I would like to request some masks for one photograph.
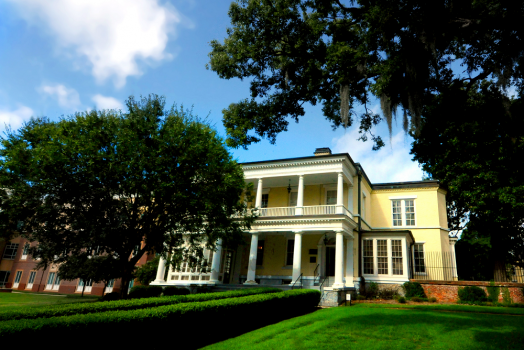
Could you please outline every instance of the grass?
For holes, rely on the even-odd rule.
[[[41,293],[21,292],[23,293],[0,293],[0,312],[14,310],[21,308],[46,306],[71,303],[88,302],[98,301],[98,297],[94,296],[87,296],[81,297],[80,295],[72,294],[59,294],[45,295]]]
[[[324,309],[262,328],[222,342],[211,345],[205,349],[324,349],[428,349],[524,349],[524,316],[514,315],[522,309],[493,308],[475,306],[447,305],[424,306],[420,305],[403,305],[396,309],[391,309],[400,305],[385,305],[362,304],[354,306]],[[499,312],[497,314],[487,314],[480,312],[486,309]]]
[[[354,305],[359,307],[376,308],[399,309],[412,309],[430,311],[428,310],[436,311],[457,312],[480,313],[494,314],[513,315],[524,315],[524,308],[516,308],[497,306],[486,306],[447,304],[422,305],[412,304],[370,304],[372,303],[364,305]]]

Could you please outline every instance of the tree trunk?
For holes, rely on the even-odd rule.
[[[507,279],[505,259],[505,253],[503,250],[503,245],[500,241],[499,235],[496,233],[500,233],[501,230],[504,230],[504,228],[498,228],[491,236],[492,255],[493,267],[494,268],[493,273],[493,277],[494,281],[499,282],[506,282]]]
[[[86,281],[83,281],[83,285],[81,297],[85,296],[84,295],[84,292],[86,284]]]
[[[123,276],[121,279],[120,300],[121,299],[123,299],[127,298],[127,291],[129,284],[129,277],[127,276]]]
[[[37,291],[39,292],[42,285],[42,281],[45,273],[46,268],[47,270],[47,265],[44,265],[44,267],[42,271],[42,275],[41,277],[40,284]]]

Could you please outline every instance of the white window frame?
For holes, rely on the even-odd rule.
[[[86,293],[90,293],[92,289],[92,284],[93,284],[92,280],[88,280],[84,291]],[[84,281],[81,279],[79,279],[79,282],[77,286],[76,292],[82,292],[83,286]]]
[[[34,281],[36,278],[36,271],[30,271],[28,278],[28,282],[26,286],[26,289],[32,289],[34,282]]]
[[[425,241],[417,241],[413,243],[412,257],[413,269],[413,273],[414,275],[425,276],[427,275],[426,258],[426,252]],[[423,256],[424,266],[424,272],[416,272],[415,269],[416,264],[415,263],[415,247],[417,244],[422,245],[423,249],[424,257]]]
[[[12,288],[14,289],[18,289],[19,283],[21,279],[23,273],[22,270],[17,270],[15,274],[15,277]]]
[[[26,260],[28,255],[28,251],[30,247],[30,245],[29,243],[25,243],[23,247],[22,254],[20,260]]]
[[[390,203],[391,219],[391,227],[398,228],[417,227],[417,218],[416,201],[417,195],[412,196],[407,196],[389,197],[391,204]],[[408,200],[413,200],[414,213],[414,217],[415,225],[406,225],[406,210],[405,201]],[[401,225],[394,225],[393,208],[393,201],[399,200],[401,204],[401,211],[400,209],[401,219]]]
[[[285,258],[284,265],[285,266],[293,266],[293,261],[292,262],[290,265],[287,264],[288,256],[288,250],[289,242],[292,241],[295,243],[295,240],[293,239],[287,239],[286,242]],[[293,247],[293,258],[292,260],[294,260],[294,244]]]
[[[333,191],[337,192],[338,190],[338,186],[335,184],[331,185],[323,185],[324,191],[324,199],[323,204],[326,205],[337,205],[337,203],[333,204],[328,204],[327,201],[327,192],[329,191]],[[337,195],[338,197],[338,192]]]
[[[104,294],[112,293],[114,285],[115,280],[113,279],[109,281],[104,291]]]
[[[288,194],[288,207],[296,207],[298,204],[298,188],[296,187],[292,187],[291,191]],[[291,203],[291,193],[297,193],[297,202],[295,206],[292,206]]]
[[[364,268],[364,244],[362,244],[361,261],[362,271],[362,275],[372,281],[389,280],[405,280],[409,278],[408,253],[406,243],[406,238],[401,236],[376,236],[372,237],[364,237],[362,241],[373,241],[373,274],[366,274]],[[378,267],[377,244],[378,240],[387,240],[387,254],[388,274],[378,274]],[[394,240],[401,240],[402,256],[402,274],[393,274],[393,265],[392,242]]]

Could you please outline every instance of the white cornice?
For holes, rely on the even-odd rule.
[[[346,159],[343,157],[336,157],[338,158],[327,159],[323,159],[303,161],[282,161],[275,163],[265,163],[253,165],[243,165],[244,171],[248,170],[263,169],[277,168],[288,167],[307,166],[312,165],[317,165],[333,163],[339,163],[344,161]]]

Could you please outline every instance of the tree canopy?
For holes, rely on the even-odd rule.
[[[38,244],[31,253],[41,257],[40,266],[51,263],[60,264],[59,274],[68,279],[80,277],[81,266],[87,267],[96,282],[122,277],[124,294],[138,260],[146,253],[156,252],[175,261],[187,258],[191,262],[202,261],[204,248],[213,249],[216,241],[221,238],[226,245],[233,245],[241,239],[242,232],[249,227],[252,220],[240,198],[245,185],[241,166],[233,160],[222,140],[213,128],[182,108],[165,109],[164,98],[151,95],[138,101],[131,97],[126,101],[127,111],[91,111],[60,119],[56,122],[43,118],[32,119],[16,131],[9,130],[1,141],[0,158],[0,227],[3,235],[19,234]]]
[[[465,227],[460,221],[466,219],[472,242],[489,243],[490,253],[486,258],[503,270],[506,262],[524,267],[524,173],[521,168],[524,157],[524,109],[521,100],[511,100],[505,97],[495,84],[484,82],[469,90],[465,87],[455,89],[435,96],[434,100],[425,107],[420,135],[416,136],[411,152],[424,170],[442,181],[449,189],[447,201],[450,205],[452,222],[450,226],[455,230]]]
[[[223,42],[212,40],[209,67],[222,78],[250,79],[250,96],[244,100],[235,102],[222,112],[228,135],[227,143],[234,147],[245,147],[265,137],[274,144],[277,134],[286,130],[290,119],[298,121],[304,114],[304,104],[322,104],[324,116],[332,123],[333,128],[350,126],[359,118],[362,137],[366,141],[371,128],[383,118],[371,112],[368,105],[373,95],[380,99],[383,115],[390,127],[399,107],[402,111],[404,129],[419,132],[424,106],[431,101],[434,94],[446,91],[455,85],[471,88],[480,80],[490,79],[503,89],[512,86],[522,92],[522,61],[524,4],[509,0],[441,1],[407,0],[352,1],[336,0],[238,0],[230,5],[231,25]],[[371,134],[376,149],[384,144],[380,136]],[[365,112],[358,116],[354,111],[354,106],[365,106]],[[464,70],[464,74],[455,74],[453,67]]]

